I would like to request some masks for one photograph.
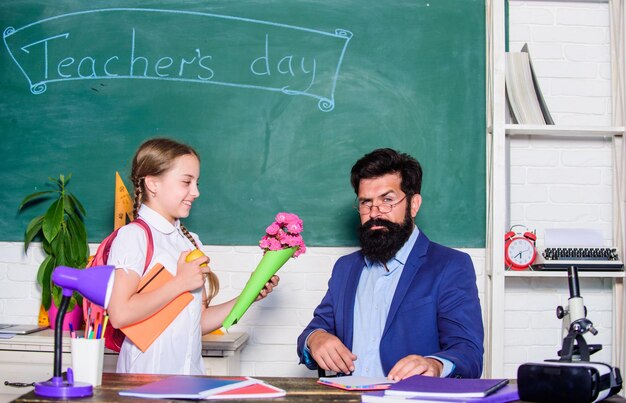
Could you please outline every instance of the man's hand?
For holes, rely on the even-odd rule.
[[[401,380],[413,375],[422,375],[435,377],[439,377],[443,369],[443,365],[440,361],[433,358],[416,355],[408,355],[397,362],[388,374],[388,379],[393,380]]]
[[[325,331],[314,331],[309,337],[308,342],[308,347],[314,360],[315,360],[320,368],[340,373],[348,374],[354,371],[354,362],[357,358],[337,337]]]

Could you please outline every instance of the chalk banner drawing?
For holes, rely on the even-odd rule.
[[[318,100],[318,108],[323,111],[333,111],[335,89],[344,55],[352,35],[350,31],[338,29],[333,33],[295,26],[252,19],[190,11],[134,8],[108,8],[69,13],[40,20],[18,28],[8,27],[3,30],[4,45],[28,82],[32,94],[41,94],[46,91],[48,84],[72,80],[131,79],[164,80],[218,85],[250,90],[266,90],[290,95],[311,97]]]

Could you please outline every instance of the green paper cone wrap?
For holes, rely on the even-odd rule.
[[[222,325],[226,330],[238,322],[257,297],[264,286],[269,280],[293,255],[298,248],[295,247],[274,251],[267,251],[260,262],[245,286],[233,308],[227,316]]]

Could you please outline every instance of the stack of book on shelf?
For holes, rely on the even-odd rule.
[[[449,402],[453,403],[466,402],[477,402],[504,403],[519,400],[519,395],[516,386],[508,384],[508,379],[473,379],[439,378],[416,375],[392,384],[387,390],[364,393],[361,401],[368,403],[400,403],[427,402],[434,403]]]
[[[520,124],[529,124],[540,125],[549,124],[553,126],[554,122],[550,114],[540,89],[538,80],[534,71],[529,53],[527,44],[525,44],[520,52],[507,52],[505,58],[505,79],[507,107],[511,123]]]

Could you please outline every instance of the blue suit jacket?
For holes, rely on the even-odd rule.
[[[407,260],[392,301],[380,343],[380,354],[384,373],[388,374],[397,361],[410,354],[439,356],[453,362],[456,366],[450,376],[472,378],[479,378],[482,372],[483,360],[483,326],[475,272],[470,258],[467,254],[432,242],[421,232]],[[312,369],[318,368],[316,362],[306,362],[303,351],[306,338],[314,329],[322,329],[337,336],[351,351],[353,340],[353,316],[357,286],[365,263],[361,252],[357,251],[338,260],[333,269],[327,293],[315,311],[313,319],[298,338],[298,353],[300,361]]]

